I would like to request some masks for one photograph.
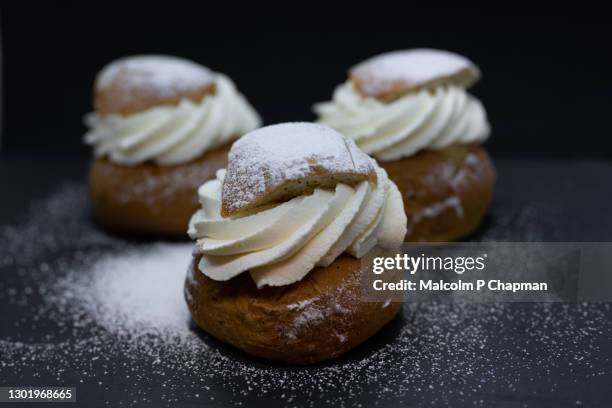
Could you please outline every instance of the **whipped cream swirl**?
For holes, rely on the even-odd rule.
[[[241,273],[249,271],[258,287],[287,285],[299,281],[317,266],[328,266],[345,251],[357,258],[361,257],[377,245],[383,248],[395,249],[400,246],[406,233],[406,219],[401,195],[394,183],[389,180],[384,170],[377,166],[377,183],[373,186],[366,180],[354,187],[338,183],[334,190],[316,189],[312,194],[299,196],[287,201],[238,218],[224,218],[220,217],[222,188],[225,169],[217,172],[217,179],[209,181],[202,185],[198,192],[202,208],[194,214],[190,222],[188,234],[197,241],[193,255],[202,255],[198,268],[206,275],[215,280],[228,280]]]
[[[488,138],[490,129],[484,108],[479,100],[466,92],[464,88],[457,86],[439,86],[432,90],[423,90],[405,95],[389,103],[384,103],[374,98],[361,96],[350,80],[336,88],[332,101],[316,104],[314,110],[319,116],[319,122],[328,125],[348,137],[353,139],[363,151],[383,161],[395,160],[412,155],[423,149],[441,149],[456,143],[465,143],[482,142]]]
[[[216,94],[205,96],[201,102],[197,103],[185,98],[174,106],[157,106],[128,116],[112,115],[103,116],[92,113],[86,116],[85,121],[90,130],[85,136],[85,142],[93,146],[96,157],[106,156],[113,162],[124,165],[136,165],[150,160],[162,165],[170,165],[188,162],[215,148],[219,147],[237,137],[260,126],[261,119],[243,95],[239,93],[231,80],[223,74],[215,73]]]

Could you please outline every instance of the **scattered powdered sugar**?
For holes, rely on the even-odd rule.
[[[195,90],[207,86],[214,78],[214,74],[207,68],[194,62],[178,57],[162,55],[140,55],[122,58],[112,62],[101,70],[96,79],[96,88],[100,90],[113,85],[118,86],[128,93],[133,90],[150,89],[167,96],[171,96],[182,92]]]
[[[438,79],[451,77],[469,69],[472,82],[479,77],[479,70],[471,61],[460,55],[446,51],[431,49],[413,49],[390,52],[375,56],[356,65],[350,71],[351,76],[359,78],[362,91],[366,96],[376,96],[391,90],[398,82],[402,82],[409,86],[419,86]]]
[[[269,190],[287,181],[298,181],[313,175],[327,172],[332,175],[345,174],[361,175],[365,178],[375,173],[373,161],[364,153],[359,150],[353,141],[344,137],[336,131],[326,126],[313,123],[297,122],[267,126],[248,133],[234,143],[229,153],[228,168],[223,187],[224,208],[230,210],[238,210],[252,203]]]
[[[263,402],[269,407],[318,406],[395,406],[408,403],[415,406],[499,406],[501,399],[524,406],[602,405],[607,396],[612,370],[612,311],[609,304],[405,304],[401,316],[365,344],[344,357],[322,364],[306,367],[279,365],[252,358],[216,341],[189,323],[183,303],[182,285],[189,259],[189,244],[132,242],[106,235],[90,224],[85,187],[68,185],[32,207],[27,220],[15,226],[0,226],[0,322],[4,330],[0,335],[0,376],[15,384],[75,385],[80,404],[113,406],[176,405],[247,406]],[[536,236],[544,213],[534,206],[526,216],[511,212],[500,228],[531,229],[530,236]],[[314,302],[294,305],[296,309],[311,315]],[[494,225],[486,237],[501,236]]]
[[[110,332],[127,331],[146,333],[150,331],[179,330],[187,327],[190,317],[183,295],[183,284],[189,264],[193,245],[190,243],[158,244],[117,254],[112,253],[99,259],[92,264],[88,271],[72,270],[58,280],[54,287],[59,290],[52,295],[68,303],[77,304],[94,317],[97,322]]]

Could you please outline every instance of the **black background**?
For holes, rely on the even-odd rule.
[[[204,7],[161,5],[129,10],[125,7],[83,5],[59,8],[6,8],[1,9],[4,63],[4,145],[5,149],[71,149],[87,154],[80,141],[85,128],[81,117],[91,109],[93,77],[107,62],[121,56],[142,53],[167,53],[189,58],[229,75],[262,115],[266,124],[284,121],[314,119],[311,108],[312,103],[329,99],[335,86],[345,80],[347,68],[363,59],[384,51],[423,46],[448,49],[468,56],[480,66],[484,75],[473,91],[485,104],[494,132],[487,146],[494,156],[612,157],[612,145],[608,121],[612,88],[612,65],[609,55],[609,32],[604,13],[554,12],[539,16],[512,15],[503,10],[493,14],[462,17],[452,11],[442,15],[440,10],[397,12],[397,16],[349,15],[321,17],[305,16],[287,16],[261,20],[255,16],[240,17],[214,12]],[[360,31],[332,31],[340,28]]]

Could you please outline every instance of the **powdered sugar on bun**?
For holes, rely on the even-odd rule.
[[[122,58],[112,62],[102,69],[95,80],[96,110],[101,114],[109,114],[113,113],[126,114],[140,111],[156,105],[173,104],[184,98],[191,99],[198,103],[205,94],[214,92],[214,74],[207,68],[194,62],[177,57],[161,55],[142,55]]]
[[[376,171],[372,159],[358,149],[354,142],[327,126],[310,123],[285,123],[257,129],[245,135],[234,144],[229,154],[228,169],[223,183],[221,212],[223,216],[231,216],[269,204],[287,200],[294,197],[311,193],[317,188],[333,188],[340,183],[355,185],[364,180],[376,183]]]
[[[460,55],[446,51],[423,48],[389,52],[371,58],[353,67],[350,71],[350,77],[356,87],[363,96],[376,98],[385,101],[393,100],[409,92],[413,92],[425,88],[431,88],[445,84],[453,84],[468,87],[479,79],[480,72],[477,66],[470,60]]]

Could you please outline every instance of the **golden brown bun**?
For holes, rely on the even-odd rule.
[[[104,158],[95,159],[91,164],[89,176],[89,190],[95,217],[101,226],[111,231],[133,235],[156,237],[185,237],[189,219],[199,206],[197,195],[197,189],[202,183],[215,177],[216,170],[226,167],[230,143],[208,152],[198,159],[184,164],[173,166],[163,166],[148,162],[132,167],[117,165]]]
[[[122,58],[112,62],[102,69],[96,78],[95,87],[94,105],[96,112],[100,115],[116,114],[127,115],[142,111],[155,106],[166,105],[176,105],[181,99],[188,99],[194,102],[200,102],[204,96],[215,93],[216,89],[212,72],[205,67],[188,60],[171,56],[157,55],[142,55]]]
[[[222,216],[227,217],[246,212],[276,202],[286,201],[296,196],[310,194],[316,188],[332,188],[339,183],[354,185],[365,180],[376,183],[376,172],[372,159],[360,150],[355,143],[329,127],[320,124],[295,122],[267,126],[253,131],[240,138],[231,148],[222,194]]]
[[[462,145],[456,144],[440,150],[424,150],[413,156],[394,161],[379,163],[387,172],[390,179],[394,181],[402,194],[408,221],[408,232],[404,241],[421,241],[444,242],[456,240],[466,236],[477,228],[488,210],[492,197],[495,179],[495,170],[485,150],[477,144]]]
[[[390,52],[378,55],[368,59],[351,68],[349,75],[357,92],[366,97],[372,97],[384,102],[390,102],[408,93],[417,92],[423,89],[433,89],[441,85],[453,84],[468,87],[477,81],[480,77],[480,70],[472,61],[460,55],[448,51],[432,49],[411,49]]]
[[[193,320],[203,329],[216,338],[233,345],[255,356],[297,364],[310,364],[339,356],[366,340],[380,329],[396,315],[401,307],[401,303],[367,303],[360,300],[361,262],[343,253],[329,267],[313,269],[303,280],[288,286],[257,289],[249,274],[244,273],[226,282],[215,281],[205,276],[197,267],[199,259],[194,259],[188,271],[185,287],[185,295]]]

